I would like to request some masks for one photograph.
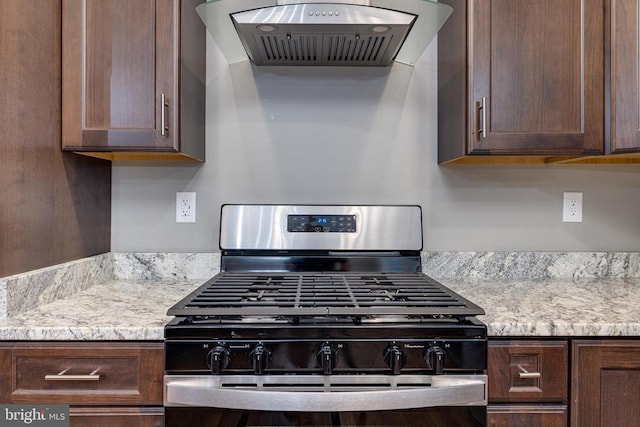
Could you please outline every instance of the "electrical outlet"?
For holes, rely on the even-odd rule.
[[[563,192],[563,222],[582,222],[583,192]]]
[[[176,192],[176,222],[181,223],[196,223],[196,192]]]

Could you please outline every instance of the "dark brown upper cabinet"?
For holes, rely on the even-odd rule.
[[[204,160],[205,56],[205,28],[194,8],[201,0],[63,0],[62,17],[62,145],[64,150],[112,160]]]
[[[610,58],[611,72],[610,76],[611,86],[611,138],[607,152],[614,154],[636,153],[640,151],[640,91],[639,86],[640,76],[639,63],[640,47],[638,38],[639,24],[639,6],[637,0],[611,0],[611,49]]]
[[[441,0],[454,8],[454,12],[438,35],[439,87],[439,163],[500,162],[542,162],[580,156],[602,154],[604,149],[605,119],[605,60],[605,0],[534,0],[524,1],[502,0]]]

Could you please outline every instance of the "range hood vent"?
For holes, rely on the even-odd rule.
[[[427,0],[346,0],[327,3],[314,1],[280,0],[214,0],[199,5],[196,9],[213,37],[230,64],[250,60],[257,65],[289,65],[388,66],[395,60],[413,66],[451,13],[452,7]]]
[[[272,35],[255,35],[254,48],[248,52],[257,52],[258,56],[252,55],[253,62],[259,65],[349,65],[378,65],[390,62],[386,60],[391,37],[378,36],[352,37],[341,35],[328,35],[300,34],[294,36]]]

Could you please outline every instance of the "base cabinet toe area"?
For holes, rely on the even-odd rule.
[[[75,427],[138,427],[162,426],[164,417],[162,390],[164,344],[159,342],[1,342],[0,347],[0,403],[21,404],[70,404],[70,426]]]

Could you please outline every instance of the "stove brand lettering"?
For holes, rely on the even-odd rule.
[[[406,343],[405,346],[405,348],[410,349],[422,349],[426,346],[419,344],[412,344]]]
[[[0,405],[0,426],[19,426],[58,427],[69,427],[69,405]]]

